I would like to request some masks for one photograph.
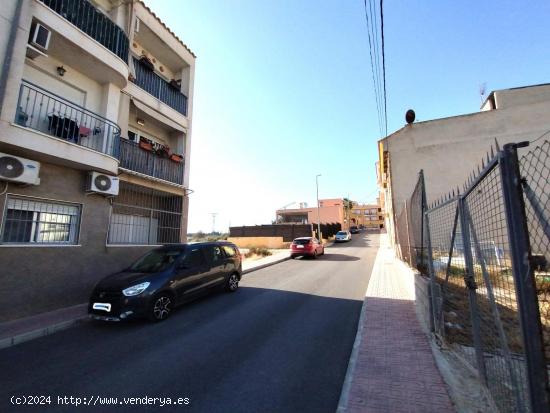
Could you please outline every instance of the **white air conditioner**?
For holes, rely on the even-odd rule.
[[[10,155],[4,153],[0,153],[0,180],[2,180],[26,184],[39,185],[40,183],[39,173],[40,169],[40,163],[38,162]]]
[[[48,50],[51,34],[50,30],[41,24],[37,22],[33,22],[31,26],[31,30],[29,40],[29,44],[42,51],[45,52]]]
[[[94,192],[105,195],[114,196],[118,195],[119,191],[119,178],[101,173],[97,172],[89,172],[86,187],[86,191],[90,192]]]

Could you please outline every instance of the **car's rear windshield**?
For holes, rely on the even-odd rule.
[[[296,239],[294,240],[294,244],[303,245],[310,243],[311,239],[307,238],[305,239]]]
[[[336,235],[347,235],[346,231],[338,231]]]
[[[179,249],[161,249],[151,251],[137,261],[130,267],[130,271],[139,272],[151,273],[164,271],[169,267],[174,264],[177,258],[183,254],[185,250]]]

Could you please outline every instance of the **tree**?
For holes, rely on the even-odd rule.
[[[349,222],[350,212],[353,207],[353,202],[347,198],[344,198],[343,201],[343,205],[344,209],[345,219],[348,224],[348,229],[349,227]]]

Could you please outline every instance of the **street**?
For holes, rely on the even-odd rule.
[[[140,321],[112,324],[87,322],[74,328],[0,351],[0,412],[142,411],[169,412],[176,411],[207,412],[335,412],[356,333],[358,318],[378,247],[378,235],[364,232],[353,236],[353,241],[326,248],[326,254],[316,260],[304,259],[291,260],[245,275],[236,294],[216,293],[179,308],[169,320],[156,324]],[[123,397],[146,397],[187,398],[189,405],[124,405]],[[51,404],[18,406],[10,404],[10,396],[51,396]],[[58,396],[79,397],[96,403],[95,407],[58,404]],[[101,405],[98,398],[117,397],[117,407]]]

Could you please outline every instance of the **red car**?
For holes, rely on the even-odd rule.
[[[301,237],[294,240],[290,246],[290,256],[292,259],[301,256],[307,256],[315,258],[319,255],[324,255],[324,247],[316,238],[312,237]]]

